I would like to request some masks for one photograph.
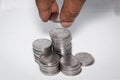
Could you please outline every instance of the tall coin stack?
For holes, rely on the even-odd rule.
[[[61,28],[57,28],[52,30],[49,32],[49,34],[52,40],[52,44],[54,53],[56,53],[61,56],[67,55],[71,55],[72,44],[71,43],[72,37],[70,31],[66,29]]]

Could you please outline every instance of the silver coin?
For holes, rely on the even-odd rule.
[[[58,69],[59,67],[59,62],[58,64],[51,66],[48,65],[48,66],[41,64],[39,64],[39,67],[46,70],[49,69],[49,70]]]
[[[92,65],[95,61],[94,57],[90,54],[85,52],[79,52],[81,53],[78,53],[74,56],[80,61],[78,62],[82,63],[82,66],[88,66]]]
[[[40,68],[46,71],[51,71],[59,69],[59,66],[57,64],[56,66],[48,67],[46,67],[40,66]]]
[[[42,68],[40,68],[41,71],[45,73],[48,73],[53,74],[60,71],[57,67],[57,69],[50,70],[49,67],[47,70]]]
[[[47,54],[52,52],[52,50],[44,49],[40,50],[42,51],[38,50],[40,51],[33,49],[33,51],[34,53],[39,55],[43,54]]]
[[[70,67],[60,66],[61,68],[61,70],[72,71],[74,71],[80,68],[81,68],[81,64],[77,64],[79,65],[75,67]]]
[[[71,37],[71,35],[70,31],[66,29],[62,28],[57,28],[52,30],[51,29],[50,33],[49,33],[52,39],[56,39],[57,40],[62,39],[66,39],[70,38],[70,39],[69,42],[71,39],[70,35]]]
[[[49,49],[51,46],[52,42],[50,40],[46,39],[38,39],[34,41],[32,45],[33,45],[33,49],[40,51],[44,49]]]
[[[38,57],[41,57],[39,56],[43,54],[46,55],[51,55],[51,51],[47,52],[44,52],[38,51],[34,49],[33,48],[34,55]]]
[[[58,51],[54,49],[54,53],[55,53],[62,56],[71,55],[72,53],[71,49],[67,50],[69,51],[62,50]]]
[[[72,48],[72,44],[70,43],[66,45],[62,44],[53,44],[55,43],[52,44],[53,48],[60,49],[68,49]]]
[[[50,71],[45,71],[40,69],[42,73],[48,76],[52,76],[57,74],[61,71],[60,70],[52,71],[48,72]]]
[[[53,37],[51,37],[52,41],[52,43],[58,44],[62,44],[66,45],[70,43],[72,39],[71,35],[70,37],[63,39],[62,38],[58,39],[57,39]]]
[[[54,53],[57,53],[61,55],[66,55],[71,54],[72,50],[72,48],[71,44],[67,46],[62,46],[64,47],[61,46],[57,47],[53,45],[53,49]]]
[[[63,47],[59,48],[57,48],[53,46],[53,50],[56,51],[65,52],[69,51],[68,52],[72,50],[72,47],[68,47],[64,48]]]
[[[55,69],[55,66],[54,68],[50,67],[40,67],[41,70],[48,72],[52,72],[60,69],[58,67],[57,65]]]
[[[79,63],[78,59],[71,55],[65,55],[67,56],[63,56],[60,60],[60,65],[67,68],[73,68],[78,66],[79,64]]]
[[[75,76],[81,73],[82,69],[83,68],[80,68],[74,71],[68,71],[64,70],[60,71],[65,75],[70,76]]]
[[[38,57],[34,55],[35,62],[39,64],[39,57]]]
[[[51,54],[51,56],[48,56],[44,55],[40,56],[40,60],[39,58],[40,64],[41,64],[45,66],[53,66],[59,63],[59,56],[56,54]]]

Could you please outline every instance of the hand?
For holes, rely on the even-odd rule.
[[[85,1],[86,0],[64,0],[64,3],[61,10],[60,15],[60,19],[62,26],[66,28],[70,26],[71,26],[75,19],[78,15]],[[36,4],[38,8],[40,16],[42,20],[42,21],[47,22],[48,20],[57,18],[59,11],[59,10],[56,0],[36,0]]]

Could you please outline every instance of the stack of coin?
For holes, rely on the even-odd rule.
[[[60,65],[62,73],[69,76],[74,76],[79,74],[82,70],[81,65],[76,57],[75,57],[71,55],[66,55],[68,56],[62,56],[60,60]]]
[[[41,54],[50,55],[52,51],[51,46],[52,48],[51,44],[52,46],[52,42],[50,40],[46,39],[38,39],[34,41],[32,45],[33,45],[33,49],[35,60],[38,64],[39,61],[38,61]]]
[[[60,72],[59,65],[59,56],[56,54],[46,55],[42,54],[39,59],[39,65],[40,69],[43,74],[51,76],[52,75],[54,75]]]
[[[52,41],[51,41],[47,39],[38,39],[33,42],[33,49],[35,60],[39,65],[39,67],[41,71],[43,74],[51,76],[56,74],[60,72],[60,71],[64,74],[68,76],[74,76],[79,74],[82,70],[81,66],[89,66],[93,64],[95,60],[94,59],[92,55],[88,53],[84,52],[80,52],[74,56],[72,54],[72,42],[71,44],[72,37],[70,31],[66,29],[62,28],[58,28],[51,30],[49,33]]]
[[[70,31],[66,29],[62,28],[58,28],[51,30],[49,33],[52,40],[52,44],[54,53],[56,53],[63,56],[66,55],[71,55],[72,44],[71,43],[72,37]]]

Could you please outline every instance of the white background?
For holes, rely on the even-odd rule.
[[[91,53],[94,57],[95,58],[95,62],[92,66],[83,68],[83,70],[81,74],[77,76],[73,77],[69,77],[64,75],[61,73],[57,75],[53,76],[46,76],[41,73],[38,66],[34,61],[34,59],[32,49],[32,43],[35,39],[42,38],[46,38],[50,39],[48,33],[50,29],[61,27],[61,25],[56,23],[48,22],[49,23],[44,23],[40,20],[34,0],[0,0],[0,80],[53,80],[104,80],[120,80],[120,27],[120,0],[87,0],[79,15],[74,23],[69,29],[71,31],[73,38],[72,42],[73,44],[73,53],[74,55],[79,52],[87,52]]]

